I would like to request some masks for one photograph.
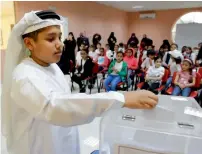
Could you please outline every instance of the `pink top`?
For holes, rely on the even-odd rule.
[[[196,76],[196,74],[194,73],[190,74],[190,72],[184,72],[182,71],[178,73],[179,76],[178,83],[185,85],[191,83],[192,83],[192,78]]]

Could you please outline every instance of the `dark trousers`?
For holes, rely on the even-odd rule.
[[[160,84],[161,83],[153,83],[150,85],[149,86],[148,82],[145,82],[142,88],[143,89],[145,89],[151,91],[155,93],[156,93],[158,92],[154,90],[158,88],[159,88]]]
[[[73,81],[78,84],[80,89],[82,88],[83,84],[82,85],[82,80],[86,79],[81,75],[80,77],[78,74],[74,74],[72,77],[72,81]]]

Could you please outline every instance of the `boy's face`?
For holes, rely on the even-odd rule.
[[[106,49],[109,50],[109,45],[106,45]]]
[[[36,63],[38,63],[43,66],[47,66],[52,63],[56,63],[59,62],[60,59],[62,54],[63,43],[61,41],[61,36],[62,34],[59,26],[49,26],[39,33],[38,32],[37,40],[33,40],[32,38],[25,38],[24,41],[26,46],[30,49],[32,58],[38,62]]]
[[[155,56],[156,55],[149,55],[149,58],[153,60]]]
[[[85,51],[82,50],[81,52],[80,50],[80,54],[82,59],[86,59],[88,55]]]
[[[123,54],[120,53],[116,55],[116,58],[117,62],[121,62],[123,59]]]
[[[157,68],[161,66],[162,60],[160,58],[155,61],[155,65]]]
[[[80,51],[84,49],[85,47],[85,45],[83,44],[81,44],[80,49]]]
[[[100,49],[101,47],[101,45],[99,44],[97,44],[97,48]]]
[[[90,49],[90,51],[94,51],[94,47],[90,47],[89,51]]]
[[[163,51],[166,52],[168,51],[168,48],[164,48]]]
[[[103,56],[104,56],[104,50],[100,50],[100,55]]]
[[[115,46],[114,48],[114,52],[115,50],[117,53],[118,49],[118,46]]]

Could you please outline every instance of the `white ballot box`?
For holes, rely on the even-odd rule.
[[[198,116],[190,115],[185,113],[187,106],[200,112],[202,110],[196,101],[192,98],[177,97],[160,95],[159,98],[159,103],[155,109],[151,110],[132,110],[123,108],[122,110],[113,110],[106,113],[101,121],[100,132],[100,145],[99,154],[202,154],[202,119]]]

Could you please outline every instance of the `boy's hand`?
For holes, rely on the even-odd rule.
[[[125,103],[123,107],[125,107],[133,109],[151,109],[155,107],[157,105],[158,101],[158,96],[153,93],[149,91],[143,90],[138,91],[126,92],[124,94],[125,99]]]

